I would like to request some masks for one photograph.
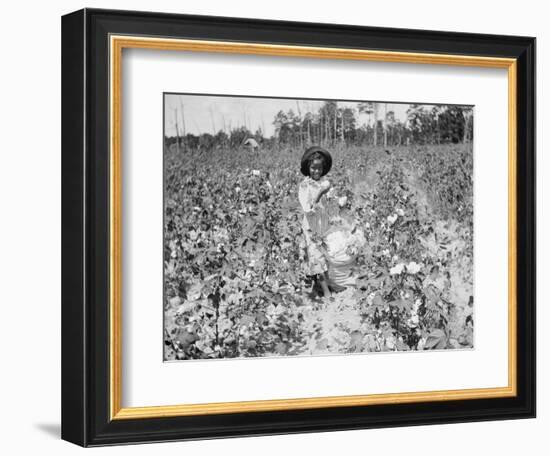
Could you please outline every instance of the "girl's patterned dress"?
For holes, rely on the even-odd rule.
[[[307,176],[299,185],[298,197],[304,213],[302,225],[307,248],[307,255],[308,259],[307,272],[310,275],[321,274],[327,271],[328,267],[325,250],[323,246],[325,236],[329,227],[329,218],[326,207],[323,203],[323,196],[316,204],[315,201],[319,193],[328,182],[325,180],[316,181]]]

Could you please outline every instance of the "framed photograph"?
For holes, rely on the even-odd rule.
[[[82,446],[352,429],[535,417],[535,38],[86,9],[62,17],[62,438]]]

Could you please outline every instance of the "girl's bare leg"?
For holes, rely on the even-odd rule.
[[[322,274],[319,274],[319,281],[320,281],[324,296],[325,297],[330,297],[331,295],[330,289],[329,289],[326,277],[326,273]]]

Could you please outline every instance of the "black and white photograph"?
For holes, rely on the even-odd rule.
[[[164,361],[233,358],[466,349],[474,348],[473,237],[473,106],[337,100],[296,99],[164,93]]]

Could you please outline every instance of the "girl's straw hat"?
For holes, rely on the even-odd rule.
[[[309,165],[312,157],[319,153],[323,158],[323,176],[327,174],[330,170],[332,165],[332,158],[329,152],[325,149],[319,146],[310,146],[304,153],[301,160],[301,173],[306,176],[309,176]]]

